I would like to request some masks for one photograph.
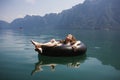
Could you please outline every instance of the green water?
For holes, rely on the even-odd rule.
[[[4,30],[0,30],[0,77],[1,75],[0,80],[120,80],[120,32],[118,31],[103,31],[95,30],[97,31],[85,30],[56,30],[50,31],[30,32],[28,33],[21,30],[22,31]],[[58,39],[62,39],[69,33],[71,33],[76,36],[77,39],[80,40],[86,44],[88,49],[85,55],[78,56],[74,57],[51,57],[38,55],[38,54],[39,53],[35,52],[34,47],[30,42],[31,39],[41,42],[45,42],[48,41],[53,38]]]

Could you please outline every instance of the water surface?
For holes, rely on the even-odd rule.
[[[22,31],[4,30],[0,30],[0,76],[1,74],[0,80],[99,80],[120,80],[120,54],[120,32],[118,31],[102,31],[96,30],[98,31],[84,30],[54,30],[49,32],[48,30],[44,31],[36,32],[28,32],[28,33],[21,30]],[[78,56],[74,57],[51,57],[38,55],[38,53],[34,51],[34,47],[31,43],[30,40],[32,39],[41,42],[46,42],[53,38],[58,39],[64,39],[64,37],[69,33],[71,33],[76,36],[76,38],[80,40],[86,44],[88,49],[85,55]]]

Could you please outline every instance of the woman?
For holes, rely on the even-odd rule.
[[[31,42],[35,45],[35,48],[41,51],[42,54],[42,46],[47,46],[51,47],[56,46],[60,46],[65,44],[66,45],[71,45],[74,50],[76,50],[76,48],[77,44],[81,42],[79,41],[80,42],[77,41],[76,41],[75,37],[73,35],[69,34],[68,34],[65,39],[66,40],[55,41],[57,40],[53,39],[49,42],[45,43],[39,43],[32,40]]]
[[[70,34],[68,34],[65,39],[66,40],[61,40],[60,43],[68,45],[72,45],[76,43],[76,40],[74,36]]]

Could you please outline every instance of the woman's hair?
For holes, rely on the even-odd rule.
[[[68,33],[68,37],[69,35],[73,37],[71,39],[70,41],[71,46],[72,45],[76,43],[77,40],[76,39],[73,35],[69,34]],[[61,40],[60,42],[66,44],[68,43],[67,38],[65,40]]]
[[[77,40],[76,39],[72,34],[72,39],[70,41],[71,45],[75,44]],[[70,33],[70,35],[71,35],[71,34]]]

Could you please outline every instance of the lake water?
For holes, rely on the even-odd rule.
[[[120,80],[120,32],[118,31],[114,31],[86,30],[79,30],[73,29],[75,30],[54,30],[50,31],[50,30],[35,32],[25,32],[21,30],[14,30],[16,31],[10,30],[0,30],[0,77],[1,75],[0,80]],[[64,39],[64,37],[69,33],[70,33],[74,35],[78,40],[80,40],[87,45],[87,51],[85,55],[78,56],[72,57],[51,57],[38,55],[38,53],[34,50],[34,46],[31,44],[30,40],[32,39],[41,42],[46,42],[53,38],[58,39]]]

